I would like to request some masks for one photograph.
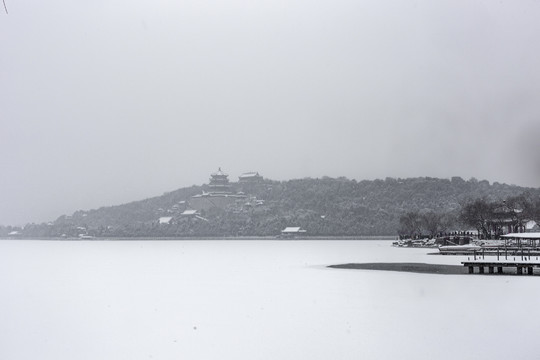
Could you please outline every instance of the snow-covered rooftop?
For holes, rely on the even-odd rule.
[[[159,224],[169,224],[171,222],[172,218],[173,217],[160,217],[159,220]]]
[[[282,233],[303,233],[307,231],[305,230],[304,230],[299,227],[286,227],[283,231],[282,229]]]
[[[240,175],[240,178],[257,177],[260,176],[258,172],[246,172],[248,173],[244,173]]]
[[[531,220],[529,221],[525,224],[525,226],[526,230],[530,230],[535,228],[536,225],[537,227],[537,223],[535,221]]]
[[[529,239],[540,239],[540,232],[529,232],[527,233],[511,233],[504,235],[501,236],[503,237],[510,238]]]

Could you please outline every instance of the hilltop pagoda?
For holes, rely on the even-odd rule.
[[[230,192],[231,186],[229,182],[228,175],[221,170],[219,167],[217,172],[211,174],[209,181],[209,189],[211,193],[226,193]]]
[[[246,200],[246,195],[242,193],[234,193],[233,190],[232,184],[229,183],[228,174],[224,173],[220,167],[217,172],[211,174],[209,181],[207,192],[203,191],[202,194],[198,194],[191,197],[190,202],[190,206],[194,209],[199,211],[206,210],[213,208],[220,208],[224,209],[233,207],[238,203],[244,203]]]

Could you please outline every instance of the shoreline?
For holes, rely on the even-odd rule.
[[[0,237],[0,240],[24,240],[65,241],[155,241],[180,241],[203,240],[218,240],[222,241],[233,240],[262,240],[285,241],[321,240],[339,240],[366,241],[377,240],[390,241],[395,240],[395,236],[382,235],[380,236],[371,236],[304,236],[296,238],[283,238],[272,236],[236,236],[214,237],[138,237],[105,237],[83,238],[71,237],[67,238],[57,237]]]

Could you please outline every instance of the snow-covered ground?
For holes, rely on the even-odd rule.
[[[360,270],[328,269],[326,265],[353,262],[420,262],[458,264],[467,257],[425,255],[434,249],[394,248],[389,241],[0,241],[0,359],[12,360],[27,359],[115,359],[277,359],[281,360],[322,359],[465,359],[504,358],[537,359],[540,277],[520,276],[437,275]]]

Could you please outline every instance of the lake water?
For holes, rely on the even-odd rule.
[[[474,359],[501,358],[532,359],[538,357],[540,277],[415,274],[381,271],[330,269],[326,265],[354,262],[419,262],[459,264],[463,257],[426,255],[430,250],[393,248],[390,241],[6,241],[0,243],[0,359],[101,359],[254,359],[293,360],[310,359]]]

